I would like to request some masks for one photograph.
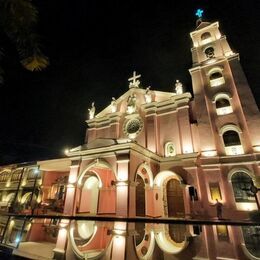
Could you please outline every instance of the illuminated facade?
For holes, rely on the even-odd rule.
[[[190,71],[192,81],[193,95],[185,91],[181,82],[176,81],[174,92],[161,92],[149,88],[144,89],[140,87],[140,76],[135,73],[129,80],[129,90],[117,99],[112,98],[111,104],[102,111],[96,114],[94,101],[89,111],[88,127],[85,144],[68,151],[67,158],[37,162],[29,165],[12,165],[0,169],[0,206],[2,211],[29,214],[63,214],[67,216],[102,215],[132,217],[216,218],[215,204],[218,199],[223,205],[223,218],[238,220],[248,218],[248,212],[258,209],[259,194],[254,190],[259,188],[260,136],[260,114],[239,62],[239,55],[231,50],[225,36],[220,33],[218,23],[201,22],[191,36],[193,46],[191,50],[193,65]],[[75,231],[77,237],[87,241],[95,232],[104,237],[97,248],[109,248],[116,234],[120,241],[110,248],[112,259],[121,259],[125,254],[115,247],[126,242],[124,224],[116,223],[121,228],[103,226],[99,227],[81,222],[76,223],[74,228],[67,229],[68,224],[61,221],[58,227],[54,228],[57,239],[54,251],[58,256],[66,253],[68,239],[70,253],[79,258],[95,258],[97,253],[90,245],[78,244],[72,239]],[[148,240],[142,241],[149,247],[154,247],[155,240],[168,253],[178,253],[187,246],[184,240],[175,244],[165,237],[159,237],[151,226],[144,229],[149,231]],[[49,222],[43,224],[39,219],[23,226],[23,230],[29,230],[36,237],[46,231]],[[244,243],[241,230],[229,229],[236,244]],[[219,229],[214,231],[211,226],[205,234],[207,241],[207,236],[224,232]],[[10,232],[3,228],[1,235],[2,242]],[[146,254],[139,250],[136,243],[137,256]],[[200,257],[211,257],[205,251]],[[16,235],[8,239],[14,244]],[[238,253],[232,249],[234,254],[230,257],[236,258]],[[138,259],[149,259],[142,256]],[[117,234],[117,229],[123,233]]]

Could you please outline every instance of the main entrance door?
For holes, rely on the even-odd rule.
[[[145,216],[145,184],[142,178],[138,175],[137,174],[136,183],[137,181],[136,192],[136,216]]]
[[[185,215],[184,204],[183,194],[183,190],[179,181],[175,179],[170,179],[167,183],[166,187],[167,191],[167,198],[168,216],[171,217],[182,217]]]

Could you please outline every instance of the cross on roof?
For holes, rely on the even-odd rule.
[[[129,83],[129,88],[136,87],[138,88],[140,83],[139,79],[138,81],[137,79],[141,77],[141,74],[137,75],[136,76],[136,71],[133,72],[133,77],[132,77],[128,79]]]

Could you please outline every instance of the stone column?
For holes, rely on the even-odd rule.
[[[125,258],[126,242],[127,224],[126,222],[115,222],[114,226],[113,235],[114,233],[113,239],[113,243],[111,255],[111,259],[114,260],[124,260]]]
[[[66,246],[68,237],[68,229],[67,231],[69,224],[69,220],[65,219],[62,219],[59,225],[59,228],[58,237],[56,242],[56,246],[53,250],[54,254],[54,259],[59,260],[65,259],[66,250]]]
[[[157,125],[156,122],[156,118],[155,114],[150,112],[151,114],[146,115],[146,123],[147,127],[146,134],[146,143],[147,141],[146,147],[150,150],[155,153],[157,152],[157,146],[156,139],[157,141],[156,130]]]
[[[66,215],[75,215],[76,211],[76,197],[77,185],[77,181],[80,164],[82,162],[78,161],[73,161],[71,166],[70,167],[70,172],[69,177],[66,194],[65,204],[63,213]]]
[[[121,154],[117,156],[117,172],[116,177],[117,175],[116,190],[116,215],[121,216],[127,217],[128,215],[128,188],[129,168],[129,154]]]

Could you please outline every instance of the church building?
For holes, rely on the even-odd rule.
[[[94,101],[88,111],[87,128],[85,143],[78,147],[68,150],[65,158],[41,161],[25,164],[9,165],[0,167],[0,211],[18,214],[81,216],[102,216],[134,218],[138,217],[192,219],[213,219],[217,217],[216,202],[222,203],[222,217],[231,220],[243,220],[249,218],[250,212],[259,210],[260,192],[260,113],[240,63],[238,54],[230,48],[227,38],[220,31],[218,22],[212,23],[201,21],[190,35],[192,42],[192,65],[189,71],[191,76],[193,93],[187,92],[180,81],[176,80],[173,91],[169,92],[158,91],[150,86],[142,87],[141,76],[135,71],[129,81],[129,89],[118,98],[111,97],[111,104],[96,114]],[[67,232],[64,228],[68,223],[64,220],[60,225],[54,250],[58,254],[66,251]],[[229,226],[228,232],[235,242],[229,259],[237,257],[242,251],[238,253],[235,245],[244,243],[243,232]],[[20,224],[23,228],[24,240],[31,236],[35,238],[43,231],[38,224],[43,222],[41,218],[29,226]],[[1,244],[10,236],[9,241],[16,239],[16,234],[4,227],[7,220],[3,215],[0,219],[0,232]],[[84,248],[71,243],[70,249],[80,258],[84,259]],[[208,226],[203,239],[206,247],[208,239],[218,233]],[[200,257],[216,257],[219,252],[205,249]],[[111,234],[106,231],[107,227],[101,226],[99,235],[104,236],[107,244]],[[115,245],[114,259],[120,259],[123,254]],[[166,246],[164,242],[157,237],[156,242],[160,247]],[[171,250],[170,244],[165,250],[173,253],[178,251]],[[78,223],[77,228],[82,224],[82,229],[86,228],[83,223]],[[150,226],[145,230],[152,236],[147,230],[153,230]]]

